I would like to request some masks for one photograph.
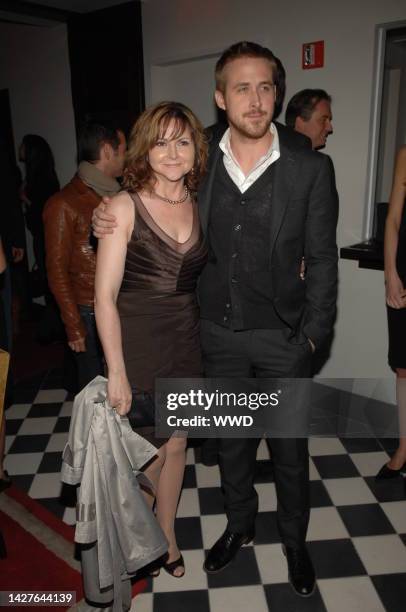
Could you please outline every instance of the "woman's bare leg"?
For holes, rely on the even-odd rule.
[[[166,445],[163,445],[158,451],[156,456],[148,465],[144,470],[144,474],[148,477],[154,487],[154,491],[146,488],[142,489],[144,496],[151,508],[153,508],[155,502],[157,489],[162,468],[164,464],[166,456]]]
[[[174,527],[177,507],[181,490],[183,479],[186,456],[186,437],[173,437],[159,449],[156,459],[150,463],[144,471],[145,475],[150,479],[155,489],[155,498],[150,490],[145,489],[144,493],[148,503],[152,508],[155,500],[157,519],[169,543],[167,563],[169,563],[179,558],[180,552],[177,546]],[[184,568],[180,565],[174,572],[175,576],[183,576]]]
[[[156,515],[161,527],[162,528],[169,543],[168,555],[168,563],[172,562],[179,558],[180,554],[176,541],[174,525],[175,525],[175,518],[183,480],[186,456],[186,445],[187,441],[186,437],[171,437],[165,445],[166,449],[166,458],[163,466],[161,472],[156,493]],[[183,575],[184,571],[184,567],[180,566],[175,570],[174,575],[179,577]]]
[[[387,465],[390,469],[397,470],[401,468],[406,461],[406,369],[400,368],[396,370],[397,377],[396,382],[397,400],[399,424],[399,445],[395,453],[390,460]]]
[[[144,474],[148,477],[154,489],[152,490],[142,486],[142,492],[149,506],[150,506],[152,510],[156,499],[156,493],[163,464],[164,464],[166,455],[166,450],[165,445],[158,450],[157,455],[148,465],[144,470]],[[155,562],[149,572],[152,577],[158,577],[160,573],[160,569]]]

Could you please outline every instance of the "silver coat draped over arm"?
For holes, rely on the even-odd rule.
[[[118,572],[123,581],[139,569],[157,559],[167,551],[166,539],[140,489],[140,483],[152,489],[151,484],[140,469],[156,455],[156,448],[132,430],[127,418],[121,417],[109,406],[106,398],[107,390],[106,379],[99,375],[77,395],[74,402],[68,441],[63,452],[62,481],[68,484],[81,484],[78,494],[75,541],[82,544],[97,542],[99,588],[103,589],[116,583]]]

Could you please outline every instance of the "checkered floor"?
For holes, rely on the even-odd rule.
[[[343,612],[376,612],[380,611],[401,612],[406,608],[406,479],[376,483],[373,477],[396,445],[396,440],[324,439],[310,440],[311,494],[312,509],[308,537],[308,548],[318,575],[318,590],[312,598],[302,599],[296,596],[287,582],[287,571],[276,526],[276,498],[267,446],[262,442],[259,448],[256,484],[260,502],[254,544],[244,547],[230,566],[218,575],[208,576],[202,571],[204,553],[223,531],[225,524],[217,467],[206,467],[195,461],[196,449],[188,449],[185,481],[178,512],[177,527],[178,542],[186,561],[186,575],[181,580],[172,578],[163,572],[159,578],[150,581],[148,591],[134,599],[132,610],[138,612],[278,612]],[[16,389],[14,403],[7,411],[7,449],[6,466],[15,484],[69,524],[74,522],[73,497],[69,487],[61,493],[60,472],[61,455],[67,436],[73,399],[61,387],[60,373],[51,371],[30,381]]]

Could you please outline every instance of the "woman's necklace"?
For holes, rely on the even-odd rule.
[[[185,202],[189,195],[189,190],[187,186],[185,184],[185,193],[183,197],[177,200],[172,200],[161,195],[154,191],[152,192],[155,196],[164,201],[172,205],[176,205]]]

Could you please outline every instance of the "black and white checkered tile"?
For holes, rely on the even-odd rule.
[[[134,599],[132,610],[139,612],[275,612],[343,612],[405,611],[406,602],[406,479],[400,478],[390,482],[375,483],[374,476],[396,444],[396,440],[318,438],[310,440],[311,494],[312,509],[308,537],[308,548],[318,575],[318,589],[313,597],[306,599],[297,598],[288,583],[286,562],[282,553],[276,523],[276,497],[268,451],[264,442],[259,446],[256,485],[259,495],[259,510],[254,543],[243,548],[233,563],[220,574],[208,576],[202,570],[204,555],[224,529],[225,521],[217,467],[207,467],[195,462],[196,450],[191,447],[188,451],[184,486],[180,502],[176,528],[179,545],[185,558],[186,574],[182,579],[172,578],[164,572],[155,580],[149,579],[148,590]],[[73,399],[57,385],[60,381],[57,373],[51,373],[16,389],[15,404],[7,410],[7,455],[5,464],[15,484],[71,525],[74,521],[73,497],[61,489],[60,476],[61,453],[67,437]]]

